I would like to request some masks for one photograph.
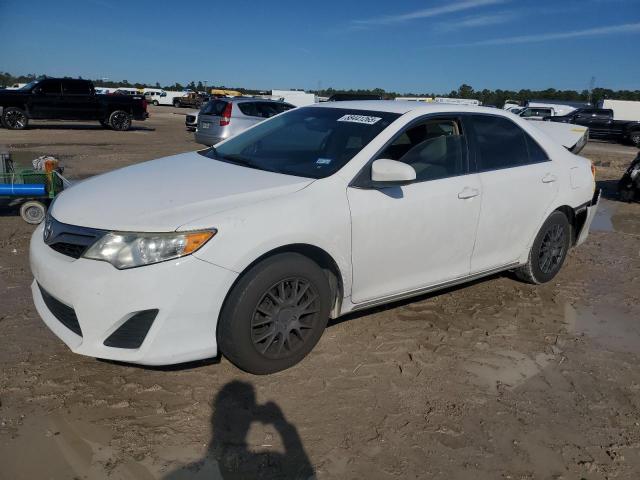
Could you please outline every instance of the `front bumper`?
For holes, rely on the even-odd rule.
[[[119,270],[105,262],[80,258],[76,260],[54,251],[43,242],[41,225],[34,231],[30,246],[30,261],[33,274],[32,294],[37,311],[48,327],[76,353],[95,357],[149,365],[168,365],[217,356],[216,330],[218,317],[224,298],[237,277],[235,273],[191,256],[176,260],[127,270]],[[136,313],[152,309],[159,310],[140,348],[117,348],[104,345],[105,340]],[[61,322],[46,305],[41,288],[58,301],[74,310],[83,336],[75,333]]]
[[[577,246],[583,243],[587,239],[591,225],[596,214],[599,203],[601,196],[601,189],[596,189],[593,196],[592,200],[586,208],[586,218],[584,223],[577,237],[575,245]]]

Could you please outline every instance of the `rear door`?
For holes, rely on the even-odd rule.
[[[594,109],[591,114],[591,119],[589,123],[590,132],[595,136],[604,137],[614,135],[613,126],[613,112],[610,110],[596,110]]]
[[[90,83],[82,80],[64,79],[62,82],[62,96],[61,100],[62,118],[71,119],[75,119],[94,120],[99,119],[98,110],[98,102]]]
[[[29,114],[32,118],[51,119],[62,118],[61,113],[60,103],[62,92],[60,80],[52,79],[46,79],[39,83],[30,96],[29,105]]]
[[[472,150],[475,156],[482,192],[482,205],[475,246],[471,262],[471,273],[480,273],[503,267],[516,262],[527,249],[531,240],[542,223],[544,215],[556,196],[558,189],[556,165],[540,145],[517,124],[504,117],[486,114],[474,114],[465,118]]]

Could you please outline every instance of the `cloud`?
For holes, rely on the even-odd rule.
[[[429,18],[463,11],[486,6],[504,3],[510,0],[466,0],[462,1],[401,14],[382,16],[363,19],[351,20],[351,26],[357,28],[364,28],[377,25],[390,25],[402,23],[413,20],[425,18]]]
[[[543,33],[535,35],[531,35],[517,36],[484,40],[468,43],[464,43],[450,46],[460,47],[471,46],[484,46],[531,43],[578,38],[594,37],[628,33],[640,33],[640,23],[631,23],[629,24],[613,25],[588,29],[551,33]]]
[[[441,32],[446,32],[469,28],[478,28],[497,25],[507,23],[521,16],[515,12],[504,12],[496,14],[470,16],[454,21],[444,22],[437,26],[436,29]]]

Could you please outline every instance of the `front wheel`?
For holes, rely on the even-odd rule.
[[[640,130],[638,131],[632,131],[629,137],[631,143],[637,147],[640,147]]]
[[[9,107],[4,109],[2,115],[1,119],[2,123],[7,129],[16,130],[22,130],[27,128],[28,124],[28,117],[25,111],[19,108],[15,107]]]
[[[152,104],[155,106],[158,106],[159,104],[158,100],[153,100]]]
[[[181,106],[181,105],[179,101],[175,101],[174,100],[173,105],[176,108],[180,108]]]
[[[132,122],[132,118],[130,114],[124,111],[120,110],[116,110],[110,114],[108,121],[109,124],[112,129],[118,131],[126,131],[130,129]]]
[[[319,340],[327,324],[330,307],[331,291],[327,277],[317,264],[305,256],[295,253],[283,253],[271,257],[255,266],[242,277],[229,294],[221,313],[217,332],[218,344],[223,355],[241,369],[254,374],[268,374],[283,370],[300,362],[313,348]]]
[[[528,262],[514,272],[520,280],[528,283],[537,284],[545,283],[553,279],[562,267],[570,246],[571,227],[565,214],[559,211],[555,211],[546,220],[535,239],[529,254]]]

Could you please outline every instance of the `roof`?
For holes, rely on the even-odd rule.
[[[486,113],[495,115],[508,116],[503,110],[493,108],[470,105],[466,105],[439,103],[433,103],[409,101],[385,100],[364,100],[360,101],[349,101],[327,102],[312,105],[312,107],[333,108],[387,112],[403,114],[416,111],[426,114],[431,113],[453,113],[457,112]]]

